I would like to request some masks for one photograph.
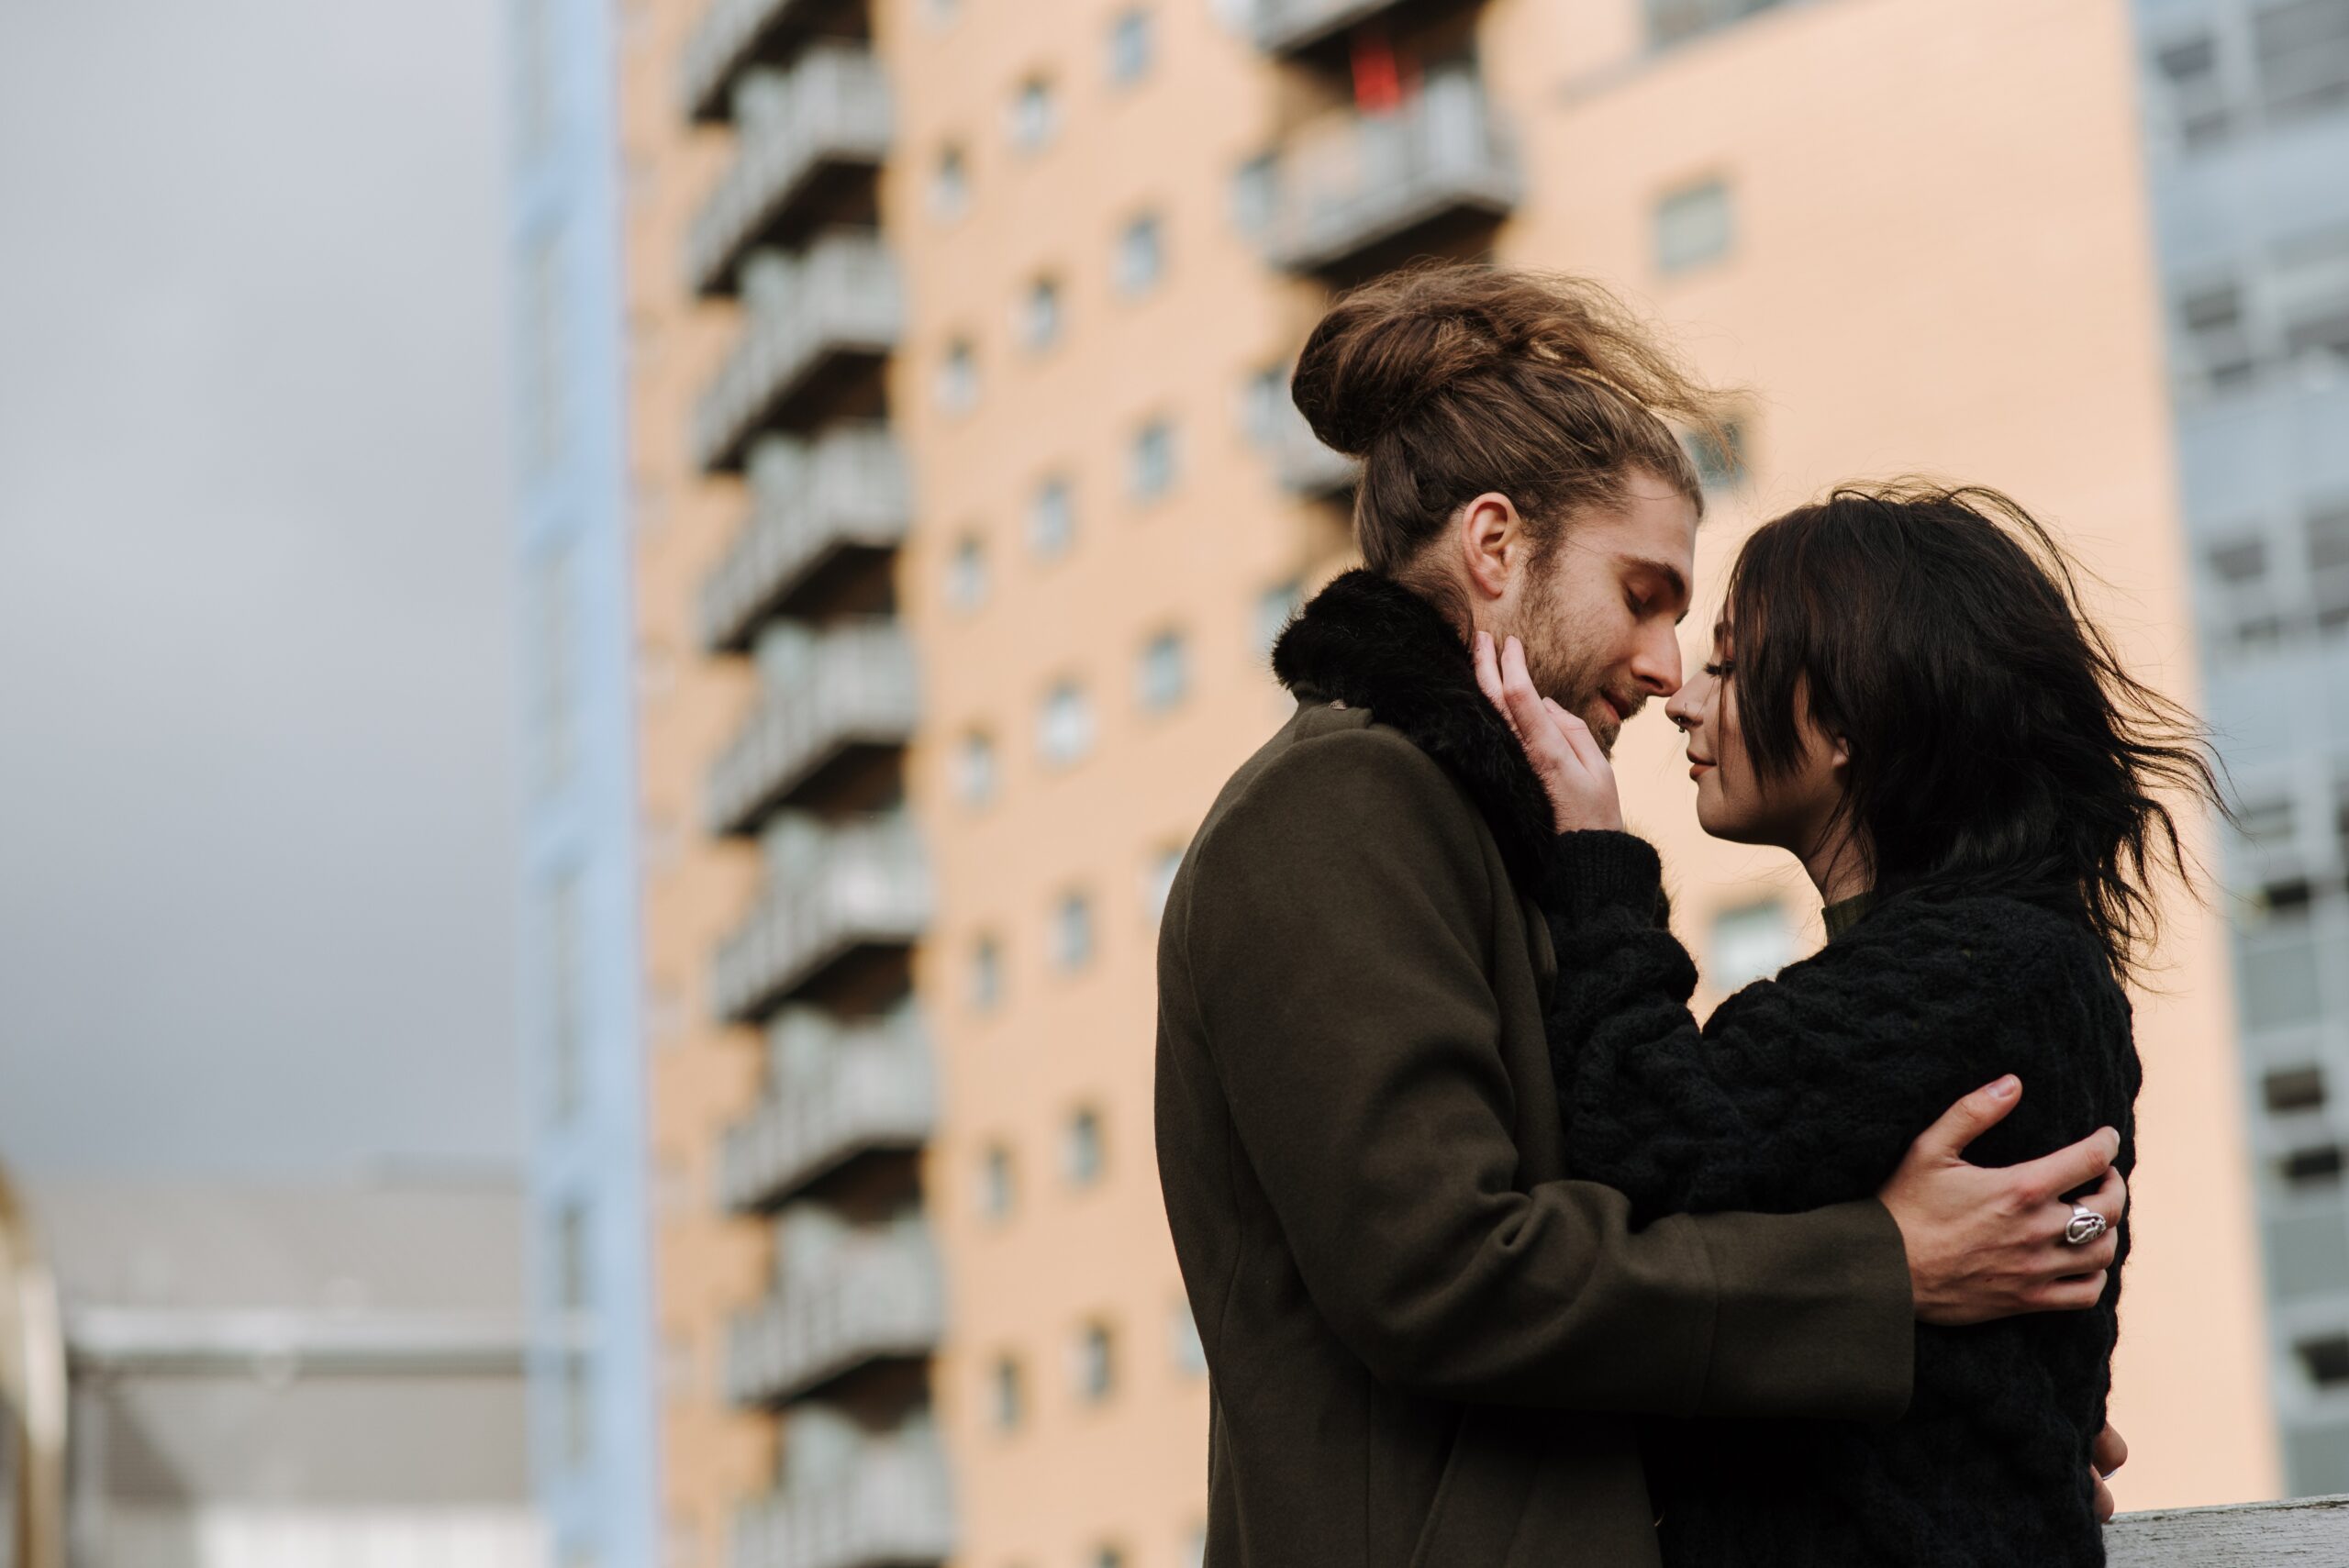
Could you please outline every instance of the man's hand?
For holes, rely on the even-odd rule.
[[[2095,1516],[2099,1523],[2109,1522],[2115,1512],[2115,1500],[2107,1482],[2110,1474],[2127,1462],[2128,1447],[2119,1433],[2108,1424],[2096,1440],[2091,1450],[2091,1474],[2094,1479],[2094,1503]]]
[[[2085,1309],[2100,1299],[2117,1248],[2117,1228],[2126,1208],[2126,1183],[2111,1166],[2121,1141],[2114,1129],[2103,1128],[2079,1142],[2031,1162],[2003,1169],[1978,1168],[1964,1161],[1963,1150],[2019,1105],[2022,1085],[2011,1075],[1968,1095],[1918,1139],[1879,1196],[1900,1229],[1909,1263],[1916,1316],[1920,1321],[1954,1327],[2038,1311]],[[2074,1210],[2059,1195],[2101,1178],[2101,1184],[2082,1201],[2112,1226],[2093,1242],[2075,1246],[2062,1240]]]

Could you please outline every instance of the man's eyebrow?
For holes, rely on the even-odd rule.
[[[1661,579],[1681,607],[1680,615],[1675,617],[1675,624],[1685,619],[1690,604],[1691,595],[1685,576],[1677,567],[1666,562],[1620,553],[1617,558],[1620,564],[1630,569],[1647,572]]]

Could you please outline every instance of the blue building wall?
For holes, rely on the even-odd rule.
[[[2291,1489],[2300,1495],[2349,1491],[2349,1208],[2343,1186],[2349,1143],[2349,0],[2136,0],[2157,239],[2175,382],[2178,451],[2204,650],[2205,703],[2234,778],[2244,822],[2223,850],[2267,1284],[2276,1399]]]
[[[560,1568],[649,1568],[656,1562],[656,1461],[643,1077],[640,1055],[630,593],[628,541],[614,6],[606,0],[506,0],[512,129],[510,263],[516,405],[517,546],[523,775],[520,913],[531,1236],[533,1461]]]

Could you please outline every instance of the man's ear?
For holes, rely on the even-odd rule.
[[[1487,597],[1497,599],[1507,591],[1518,557],[1527,541],[1523,524],[1512,503],[1505,495],[1489,492],[1475,496],[1464,506],[1455,530],[1464,568],[1471,582]]]

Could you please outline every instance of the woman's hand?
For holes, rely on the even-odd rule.
[[[1585,721],[1554,701],[1542,695],[1530,679],[1520,641],[1513,636],[1497,651],[1492,636],[1479,629],[1475,635],[1474,660],[1478,686],[1512,728],[1552,802],[1556,831],[1621,830],[1623,825],[1617,785],[1609,761]]]

